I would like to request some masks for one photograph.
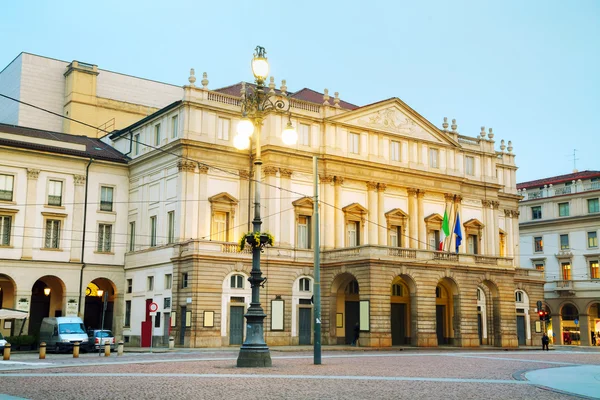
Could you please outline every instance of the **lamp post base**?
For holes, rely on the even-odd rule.
[[[237,361],[237,367],[272,367],[272,362],[269,349],[267,346],[245,346],[243,345],[240,349],[239,355]]]

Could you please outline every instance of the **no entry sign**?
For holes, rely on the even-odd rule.
[[[149,310],[150,312],[154,312],[158,311],[158,304],[153,302],[149,304]]]

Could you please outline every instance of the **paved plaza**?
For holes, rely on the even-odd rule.
[[[10,361],[0,361],[0,399],[253,399],[421,399],[444,398],[471,399],[539,399],[600,398],[600,352],[588,349],[561,348],[546,352],[539,350],[504,351],[493,349],[466,350],[462,349],[397,349],[377,351],[357,349],[324,349],[323,365],[314,366],[312,353],[291,348],[273,348],[272,352],[273,368],[245,369],[236,367],[237,349],[182,349],[170,352],[127,352],[118,358],[115,354],[107,357],[84,353],[78,360],[67,354],[49,354],[46,360],[39,360],[34,353],[14,354]]]

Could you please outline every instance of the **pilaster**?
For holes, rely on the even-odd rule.
[[[27,168],[27,189],[26,202],[27,206],[25,208],[25,223],[22,254],[21,259],[26,260],[32,260],[33,241],[34,237],[41,236],[43,239],[45,232],[45,227],[41,226],[41,235],[36,234],[34,230],[36,226],[36,215],[37,211],[36,202],[36,196],[38,180],[40,169],[33,169]]]
[[[410,248],[414,249],[419,248],[418,241],[418,226],[417,203],[417,196],[418,190],[413,188],[407,189],[409,199],[408,203],[409,213],[409,232]]]
[[[385,198],[384,193],[386,189],[387,185],[384,183],[379,183],[377,188],[378,208],[378,216],[377,220],[378,224],[378,244],[384,246],[388,245],[387,240],[388,237],[387,232],[387,228],[385,214],[385,207],[384,202]]]
[[[418,229],[419,249],[427,249],[427,233],[426,226],[424,218],[424,204],[423,200],[425,192],[419,189],[417,193],[417,199]]]
[[[341,207],[342,187],[345,178],[339,176],[335,176],[334,180],[335,194],[335,203],[334,201],[335,209],[335,216],[334,220],[335,232],[335,248],[340,248],[344,247],[344,229],[345,231],[344,214]]]
[[[294,210],[288,210],[290,202],[288,197],[291,190],[291,178],[293,171],[289,169],[279,168],[280,178],[280,185],[283,189],[279,191],[280,193],[279,207],[281,211],[280,216],[280,230],[281,232],[279,241],[281,245],[288,246],[292,246],[292,239],[294,236],[293,232],[295,225],[294,221],[295,219]]]
[[[278,215],[279,209],[278,199],[281,197],[286,197],[277,188],[277,176],[278,168],[268,165],[262,167],[265,185],[263,185],[261,193],[264,193],[264,199],[261,198],[261,213],[262,225],[261,230],[269,232],[277,238],[281,236],[279,228],[279,221],[280,219]]]
[[[376,222],[378,219],[378,209],[377,186],[377,182],[368,182],[366,183],[368,194],[368,216],[369,222],[365,224],[365,228],[367,229],[368,233],[368,245],[376,245],[378,238],[378,227],[370,222]]]
[[[322,212],[323,210],[323,220],[321,224],[321,243],[323,249],[334,249],[335,243],[335,210],[333,206],[335,203],[335,195],[333,183],[334,179],[334,176],[321,175],[319,178],[322,190],[321,200],[323,205]],[[328,231],[330,234],[326,234]]]
[[[72,240],[72,244],[70,251],[70,262],[81,262],[81,248],[83,236],[83,220],[85,196],[85,189],[86,179],[85,175],[74,175],[74,194]]]

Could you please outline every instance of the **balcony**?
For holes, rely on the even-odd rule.
[[[525,190],[527,189],[518,190],[518,193],[523,196],[523,201],[538,199],[571,194],[580,193],[593,190],[600,190],[600,182],[589,182],[584,183],[581,181],[574,181],[572,185],[556,186],[550,185],[541,189]]]
[[[554,289],[553,287],[554,292],[558,294],[560,296],[571,296],[575,294],[575,290],[574,288],[575,286],[573,281],[569,280],[558,280],[553,282],[554,284]]]

